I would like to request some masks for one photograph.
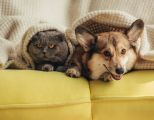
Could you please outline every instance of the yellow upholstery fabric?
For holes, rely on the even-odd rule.
[[[124,76],[122,80],[118,81],[107,82],[97,81],[92,81],[90,84],[91,93],[92,105],[92,112],[93,120],[148,120],[154,120],[154,71],[150,70],[146,71],[136,71],[129,73]]]
[[[91,118],[91,110],[90,95],[88,82],[84,79],[83,78],[77,79],[70,78],[63,74],[64,73],[52,72],[43,72],[26,70],[2,70],[4,71],[0,71],[0,120],[65,120],[63,119],[70,120],[90,120]]]
[[[56,72],[45,72],[26,70],[1,70],[0,73],[0,120],[148,120],[154,120],[154,70],[136,71],[129,73],[124,76],[122,80],[118,81],[106,82],[99,81],[99,80],[88,83],[85,79],[81,78],[75,79],[67,77],[65,74]]]

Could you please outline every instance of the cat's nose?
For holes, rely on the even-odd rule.
[[[43,50],[43,54],[46,54],[46,52],[47,51]]]
[[[43,50],[43,54],[46,54],[47,50],[46,46]]]
[[[46,51],[43,50],[43,54],[46,54]]]

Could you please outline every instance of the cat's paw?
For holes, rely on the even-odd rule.
[[[79,70],[75,68],[69,68],[68,70],[67,68],[66,75],[67,75],[71,77],[77,78],[81,76],[81,74]]]
[[[53,66],[49,64],[46,64],[42,66],[42,70],[45,71],[53,71],[54,69],[54,67]]]

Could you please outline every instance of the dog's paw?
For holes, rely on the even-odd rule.
[[[67,75],[71,77],[77,78],[80,77],[81,74],[80,71],[74,68],[69,68],[71,69],[67,69],[66,74]]]
[[[42,70],[45,71],[53,71],[54,69],[54,67],[53,66],[49,64],[46,64],[42,66]]]
[[[111,74],[107,72],[105,72],[101,77],[101,78],[104,82],[108,82],[113,80],[113,78]]]

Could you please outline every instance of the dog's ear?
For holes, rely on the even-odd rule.
[[[91,49],[91,46],[95,43],[96,37],[95,35],[94,35],[85,28],[82,27],[78,27],[75,29],[76,37],[79,43],[86,53],[87,52]]]
[[[138,39],[141,35],[144,28],[144,24],[143,20],[139,19],[136,20],[136,21],[132,23],[132,24],[128,29],[126,32],[126,34],[128,37],[128,39],[132,45],[136,43]]]

